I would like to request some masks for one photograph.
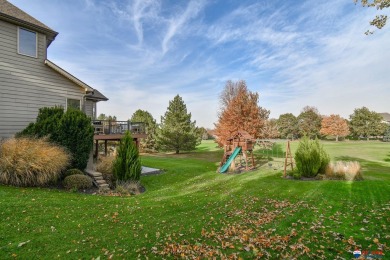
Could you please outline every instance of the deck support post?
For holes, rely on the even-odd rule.
[[[95,157],[96,161],[98,158],[98,146],[99,148],[98,144],[99,140],[96,140],[95,145]]]

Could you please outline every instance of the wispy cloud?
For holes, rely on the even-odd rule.
[[[10,0],[61,33],[49,49],[49,58],[79,78],[100,90],[109,97],[111,101],[99,103],[98,112],[117,115],[120,119],[128,119],[137,108],[148,110],[158,119],[164,113],[170,99],[179,94],[183,97],[189,110],[200,125],[211,127],[216,120],[219,94],[227,80],[245,79],[250,89],[260,93],[260,105],[271,110],[271,116],[276,117],[280,114],[290,112],[298,114],[305,105],[317,106],[322,114],[338,113],[346,117],[357,107],[366,106],[379,112],[389,111],[388,101],[386,97],[390,75],[387,71],[390,54],[390,27],[386,27],[372,36],[363,35],[369,26],[368,22],[375,14],[376,10],[356,6],[350,0],[310,1],[250,1],[199,0],[183,1],[140,0],[87,0],[74,2],[37,0],[33,2],[22,0]]]
[[[162,42],[162,49],[164,55],[169,49],[171,40],[174,38],[173,37],[181,31],[187,22],[188,22],[192,19],[194,19],[205,6],[205,1],[193,0],[188,3],[186,8],[185,8],[184,12],[180,12],[173,17],[169,19],[168,23],[169,25],[168,27],[165,35]]]

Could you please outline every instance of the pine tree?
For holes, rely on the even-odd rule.
[[[126,181],[130,180],[137,181],[140,179],[141,171],[141,165],[139,157],[139,153],[137,148],[129,131],[127,131],[121,141],[117,151],[117,155],[113,163],[113,173],[117,181]]]
[[[167,151],[175,151],[177,155],[181,151],[187,151],[194,150],[196,146],[200,143],[199,132],[195,121],[191,122],[191,113],[187,113],[187,109],[185,103],[179,95],[176,95],[173,100],[169,102],[169,105],[165,114],[161,119],[160,130],[159,128],[157,142],[159,149]]]

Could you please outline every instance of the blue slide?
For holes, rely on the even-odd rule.
[[[232,154],[231,154],[229,158],[224,165],[220,168],[219,172],[221,173],[225,173],[228,169],[231,163],[239,153],[241,151],[241,147],[236,147]]]

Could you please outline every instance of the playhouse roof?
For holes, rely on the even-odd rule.
[[[247,131],[243,130],[237,130],[237,131],[233,133],[231,137],[227,139],[229,140],[237,138],[237,137],[241,139],[250,140],[254,139],[254,137],[250,135]]]

